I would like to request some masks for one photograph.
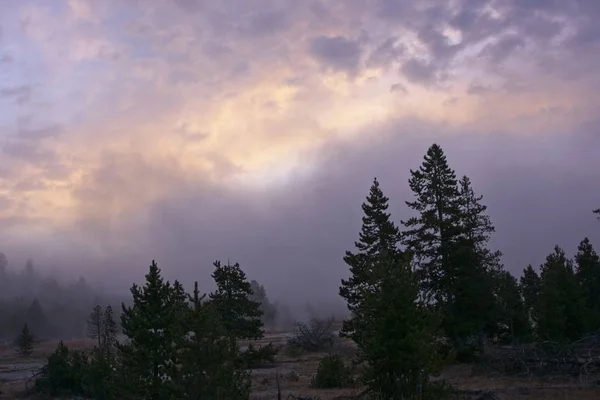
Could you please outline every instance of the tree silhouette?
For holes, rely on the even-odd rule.
[[[30,331],[27,323],[26,322],[20,333],[17,339],[18,353],[21,357],[25,357],[30,356],[33,350],[34,336]]]

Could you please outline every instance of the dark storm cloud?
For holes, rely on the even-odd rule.
[[[352,40],[342,36],[319,36],[311,39],[309,43],[310,53],[320,62],[327,67],[337,70],[342,70],[352,74],[358,69],[362,54],[360,42]]]

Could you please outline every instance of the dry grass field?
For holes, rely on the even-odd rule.
[[[600,399],[600,387],[593,387],[589,382],[584,384],[579,379],[543,380],[528,378],[503,377],[495,373],[479,371],[469,365],[453,365],[445,368],[441,375],[433,379],[444,379],[459,389],[472,391],[475,393],[456,396],[457,399],[477,399],[482,395],[474,392],[480,391],[491,390],[500,400],[596,400]],[[289,350],[283,347],[274,364],[252,371],[252,392],[251,399],[277,399],[277,380],[281,391],[282,399],[297,397],[311,397],[323,400],[341,398],[349,398],[360,393],[362,388],[328,389],[311,389],[311,380],[317,369],[319,361],[326,353],[302,354],[290,354]],[[28,398],[19,395],[26,387],[27,382],[33,371],[40,367],[47,356],[55,349],[56,342],[39,343],[30,359],[18,359],[13,348],[6,346],[0,347],[0,380],[2,384],[0,399]],[[331,349],[350,361],[355,351],[351,342],[341,340]],[[270,332],[262,342],[266,343],[270,341],[277,345],[284,345],[286,337],[285,332]],[[73,340],[66,342],[69,348],[86,350],[93,346],[93,340]]]

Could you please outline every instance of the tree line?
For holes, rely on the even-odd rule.
[[[91,355],[71,350],[61,341],[38,376],[35,386],[37,392],[54,396],[67,395],[87,396],[97,399],[247,399],[250,392],[250,377],[248,369],[265,362],[273,361],[278,350],[272,345],[240,347],[239,340],[258,340],[264,336],[263,306],[252,298],[262,294],[253,292],[253,287],[260,289],[256,282],[249,282],[239,264],[223,264],[216,260],[212,276],[218,289],[208,295],[200,294],[197,281],[192,293],[188,293],[179,281],[165,282],[157,265],[153,260],[143,286],[133,285],[130,290],[132,298],[131,305],[122,305],[120,324],[124,340],[117,340],[117,328],[111,307],[94,306],[87,322],[89,336],[97,341]]]
[[[363,206],[362,227],[354,251],[347,251],[344,259],[350,269],[350,278],[342,280],[339,293],[346,300],[351,316],[344,323],[341,335],[351,338],[359,347],[358,361],[365,365],[363,382],[369,391],[391,399],[434,398],[439,389],[429,381],[431,374],[438,371],[448,357],[465,362],[471,361],[483,353],[486,344],[529,342],[548,340],[562,343],[576,340],[586,333],[600,329],[600,260],[588,238],[584,238],[573,261],[557,245],[538,270],[528,265],[519,280],[505,269],[501,261],[502,253],[489,245],[494,226],[482,201],[483,197],[475,192],[467,175],[458,179],[441,147],[435,143],[428,150],[419,168],[410,172],[409,186],[415,198],[405,204],[415,214],[397,226],[387,211],[389,202],[376,177]]]

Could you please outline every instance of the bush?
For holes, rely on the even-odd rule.
[[[312,379],[312,386],[315,388],[338,388],[350,386],[355,383],[354,382],[350,368],[347,367],[341,357],[336,354],[329,354],[320,360],[316,375]]]
[[[42,368],[41,375],[35,382],[35,390],[39,393],[55,396],[71,394],[76,395],[81,395],[83,391],[81,385],[84,368],[87,364],[87,360],[85,356],[78,352],[70,353],[68,347],[61,341],[54,353],[49,356],[46,365]]]
[[[317,352],[334,345],[334,332],[332,326],[334,319],[320,320],[316,318],[311,318],[308,324],[298,323],[292,337],[287,341],[289,347],[308,352]]]
[[[273,363],[278,352],[278,349],[271,343],[263,346],[257,347],[250,343],[246,351],[241,352],[241,356],[245,365],[249,368],[255,368],[260,366],[266,363]]]

